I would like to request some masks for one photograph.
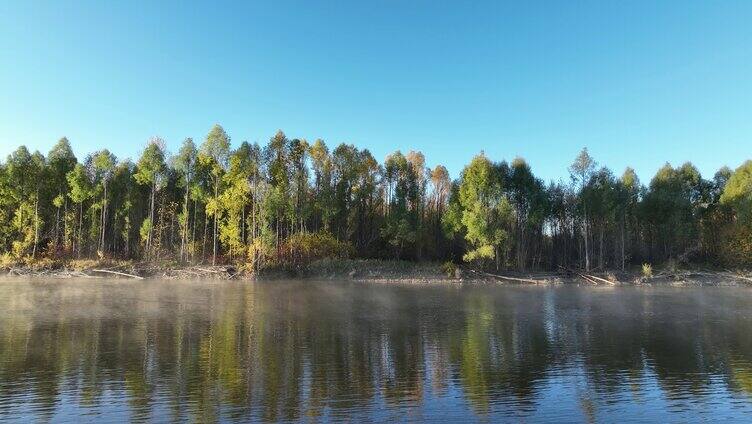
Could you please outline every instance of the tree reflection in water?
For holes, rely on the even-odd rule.
[[[462,286],[419,286],[300,282],[246,283],[127,282],[98,280],[77,282],[4,282],[0,288],[0,420],[30,417],[45,420],[88,414],[135,420],[203,421],[377,419],[393,417],[432,418],[520,418],[593,420],[635,415],[655,419],[663,416],[694,417],[699,413],[715,413],[736,419],[751,412],[752,374],[752,293],[742,289],[619,289]]]

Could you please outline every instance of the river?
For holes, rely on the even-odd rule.
[[[0,422],[59,421],[93,422],[112,421],[205,422],[297,421],[612,422],[645,421],[752,420],[752,290],[742,288],[536,287],[479,285],[416,285],[297,281],[256,282],[197,282],[108,280],[37,280],[0,280]]]

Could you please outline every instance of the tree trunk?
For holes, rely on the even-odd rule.
[[[153,230],[156,224],[154,219],[155,201],[155,182],[152,182],[150,197],[150,208],[149,215],[150,225],[147,237],[146,250],[147,258],[151,258],[152,254],[153,240]]]
[[[184,198],[184,210],[183,214],[184,216],[184,220],[181,237],[180,260],[184,261],[184,257],[186,241],[188,230],[188,189],[186,185],[186,192]]]
[[[204,231],[202,243],[202,250],[201,261],[203,262],[205,258],[206,244],[207,239],[208,235],[208,225],[209,219],[208,214],[205,213],[204,226]]]
[[[244,246],[246,243],[246,228],[245,217],[246,211],[245,206],[244,204],[241,208],[241,242]]]
[[[39,197],[38,188],[37,190],[35,202],[35,229],[34,244],[32,252],[32,259],[34,259],[36,254],[37,247],[39,235],[39,224],[38,211]]]
[[[79,227],[77,237],[78,241],[77,246],[77,257],[80,258],[81,252],[81,245],[82,241],[81,234],[82,232],[83,202],[81,202],[79,208]]]
[[[626,216],[624,216],[622,220],[621,231],[621,270],[625,272],[625,226]]]
[[[599,244],[599,266],[602,270],[604,267],[604,251],[603,247],[604,233],[604,228],[605,224],[601,223],[600,227]]]
[[[195,253],[196,249],[195,244],[196,222],[197,216],[197,210],[198,210],[196,201],[194,199],[193,218],[192,232],[191,239],[191,258],[194,263],[195,261]]]
[[[587,213],[585,209],[583,227],[584,237],[585,259],[586,271],[590,271],[590,261],[588,235],[588,226]]]
[[[100,249],[103,255],[104,254],[105,248],[105,235],[106,225],[107,203],[107,186],[106,181],[102,184],[104,185],[103,201],[101,217],[102,217],[101,222],[101,234]]]
[[[495,264],[496,272],[498,273],[500,269],[500,254],[498,246],[496,246],[495,249]]]
[[[215,180],[215,198],[214,196],[215,204],[214,216],[213,235],[213,249],[212,266],[216,265],[217,243],[217,225],[218,219],[217,221],[218,209],[218,193],[219,177],[217,176]]]
[[[60,243],[60,234],[59,230],[60,224],[60,207],[56,207],[55,228],[55,237],[54,235],[55,243],[55,248],[57,249]]]
[[[67,197],[64,198],[63,215],[63,243],[65,250],[67,250],[69,242],[67,238],[68,231],[67,230],[68,226],[67,213],[67,201],[68,203]]]

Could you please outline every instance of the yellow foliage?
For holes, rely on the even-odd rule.
[[[0,255],[0,268],[11,268],[17,265],[18,263],[18,259],[13,255],[7,252]]]
[[[748,267],[752,266],[752,230],[749,226],[743,225],[737,223],[727,234],[726,242],[722,244],[721,253],[723,261],[730,265],[742,267]]]
[[[282,247],[282,255],[281,260],[294,266],[300,266],[305,265],[315,260],[330,258],[346,258],[352,254],[352,248],[349,243],[338,240],[331,234],[327,232],[317,232],[315,233],[298,233],[291,236],[286,239]]]
[[[648,263],[644,263],[642,266],[642,274],[644,278],[650,278],[653,276],[653,272],[652,265]]]
[[[323,231],[314,233],[299,233],[289,236],[276,250],[271,243],[266,242],[261,238],[256,239],[248,246],[248,261],[247,268],[254,270],[265,267],[281,265],[296,268],[304,267],[314,261],[322,259],[341,259],[348,258],[353,252],[353,248],[349,243],[339,240],[329,233]]]

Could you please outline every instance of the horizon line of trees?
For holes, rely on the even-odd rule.
[[[164,139],[151,137],[137,161],[119,160],[105,148],[77,160],[66,137],[59,140],[46,156],[21,146],[0,163],[0,253],[14,260],[48,258],[121,258],[151,261],[176,260],[182,263],[240,263],[254,270],[273,265],[298,265],[312,258],[334,256],[467,262],[486,269],[540,270],[567,267],[590,269],[625,269],[631,265],[672,261],[743,267],[752,265],[752,160],[733,171],[724,166],[710,179],[703,178],[694,164],[664,165],[646,186],[629,167],[619,177],[606,167],[600,167],[584,148],[569,167],[570,181],[543,182],[522,158],[494,163],[481,151],[454,181],[444,166],[427,167],[423,153],[395,151],[380,164],[369,151],[344,142],[332,150],[321,140],[290,139],[280,130],[263,146],[243,142],[234,150],[225,129],[216,124],[199,145],[188,137],[173,156],[167,153]]]

